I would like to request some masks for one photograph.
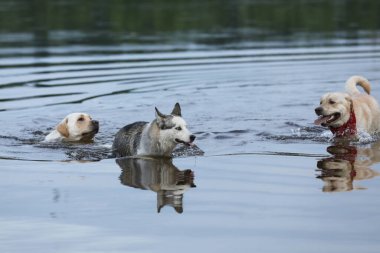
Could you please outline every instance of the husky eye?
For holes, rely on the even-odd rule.
[[[183,130],[182,129],[181,127],[176,127],[175,129],[179,131]]]
[[[84,117],[80,117],[77,121],[84,121],[85,120]]]
[[[329,104],[333,105],[333,104],[337,103],[335,101],[331,100],[329,100]]]

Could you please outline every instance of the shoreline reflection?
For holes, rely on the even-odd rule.
[[[144,190],[150,190],[157,193],[157,212],[159,213],[164,206],[172,206],[177,213],[183,213],[183,196],[185,192],[191,188],[197,187],[194,183],[194,173],[191,169],[180,170],[172,163],[171,159],[141,158],[120,158],[115,160],[122,170],[122,172],[119,178],[123,185]]]
[[[380,175],[379,173],[370,167],[380,162],[380,142],[377,142],[368,147],[360,147],[341,144],[332,145],[327,148],[327,152],[333,156],[317,161],[317,171],[318,173],[317,178],[322,180],[324,184],[322,188],[322,192],[343,192],[355,190],[362,190],[367,188],[355,186],[354,181],[365,180],[371,179]]]

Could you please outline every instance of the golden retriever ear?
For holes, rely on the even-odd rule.
[[[346,97],[345,95],[345,99],[349,102],[351,110],[353,109],[353,101],[351,97],[347,95]]]
[[[67,138],[69,137],[69,133],[67,123],[68,123],[68,119],[66,119],[60,123],[56,128],[57,131],[63,136]]]

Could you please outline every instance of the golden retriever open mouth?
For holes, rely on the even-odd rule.
[[[319,118],[314,121],[314,124],[317,125],[327,126],[337,120],[341,117],[341,113],[337,112],[329,115],[320,115]]]

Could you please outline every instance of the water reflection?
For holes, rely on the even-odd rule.
[[[225,44],[242,41],[260,41],[271,40],[294,35],[300,40],[314,38],[324,34],[330,37],[362,38],[364,36],[377,37],[377,32],[379,28],[378,13],[380,2],[375,0],[352,0],[348,1],[334,0],[318,0],[313,2],[292,0],[284,1],[255,1],[237,0],[220,2],[199,0],[187,1],[167,1],[163,0],[149,1],[96,1],[74,0],[51,1],[47,0],[30,1],[24,0],[1,0],[0,5],[0,32],[9,34],[0,38],[0,44],[9,45],[20,44],[30,39],[35,46],[41,48],[53,45],[92,44],[149,43],[162,42],[174,40],[178,41],[214,44]],[[70,22],[66,21],[69,12]]]
[[[121,183],[127,186],[147,190],[153,191],[157,193],[157,212],[160,212],[164,206],[171,206],[179,213],[183,213],[183,196],[186,191],[191,188],[196,187],[194,183],[194,174],[192,170],[188,169],[184,170],[180,170],[172,163],[171,159],[137,158],[121,158],[116,160],[117,164],[121,167],[122,171],[120,178]]]
[[[380,142],[377,142],[367,147],[361,147],[339,144],[334,145],[327,148],[327,152],[333,156],[318,161],[317,165],[319,174],[317,178],[321,179],[324,183],[323,190],[325,192],[339,192],[350,191],[356,189],[366,189],[362,187],[354,186],[354,181],[370,179],[380,175],[370,167],[379,162],[380,162]]]

